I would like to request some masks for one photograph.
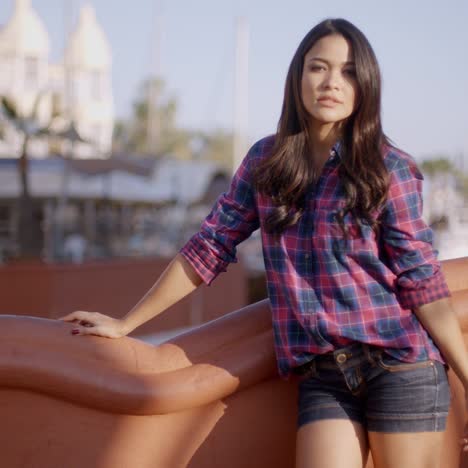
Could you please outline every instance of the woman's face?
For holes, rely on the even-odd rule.
[[[317,41],[305,56],[301,84],[301,88],[303,104],[313,120],[313,124],[333,125],[342,122],[352,114],[355,108],[358,90],[355,72],[355,66],[352,48],[343,36],[335,34],[326,36]]]

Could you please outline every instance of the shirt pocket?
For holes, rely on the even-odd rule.
[[[371,252],[376,253],[377,249],[374,232],[370,225],[365,221],[358,223],[354,216],[349,213],[346,214],[343,221],[346,228],[346,234],[343,230],[339,223],[337,215],[339,209],[324,209],[318,208],[315,213],[315,217],[314,222],[315,226],[313,240],[316,248],[326,250],[338,254],[357,254],[361,252]]]

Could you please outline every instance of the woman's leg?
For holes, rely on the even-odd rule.
[[[375,468],[443,468],[441,465],[441,449],[443,441],[443,432],[398,433],[369,432],[369,442]]]
[[[297,433],[296,454],[296,468],[363,468],[367,462],[368,450],[367,435],[362,425],[354,421],[343,419],[324,419],[301,426]]]
[[[377,361],[375,372],[383,371],[368,381],[369,389],[367,403],[367,421],[369,445],[376,468],[445,468],[441,462],[441,452],[450,399],[450,391],[445,368],[440,362],[424,361],[411,364],[403,363],[387,356],[381,356]]]

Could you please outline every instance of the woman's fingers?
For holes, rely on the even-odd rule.
[[[76,311],[60,318],[61,320],[72,323],[73,327],[71,330],[71,335],[92,335],[110,338],[117,338],[121,337],[125,334],[122,330],[122,326],[120,321],[108,316],[94,312]]]
[[[69,323],[77,324],[83,326],[93,326],[93,323],[87,320],[82,320],[74,319]]]
[[[108,338],[118,338],[122,336],[117,333],[112,329],[108,327],[101,327],[97,326],[95,327],[77,327],[70,332],[74,335],[80,335],[84,336],[86,335],[90,335]]]
[[[84,329],[94,328],[99,318],[98,314],[92,312],[80,311],[75,311],[65,316],[58,318],[60,320],[72,323],[74,327],[71,332],[73,335],[78,334],[87,334]]]
[[[463,434],[463,438],[460,439],[459,442],[461,446],[463,452],[467,452],[468,450],[468,422],[465,426]],[[468,405],[468,399],[467,401],[467,407]]]
[[[100,318],[96,313],[81,311],[77,311],[60,318],[58,319],[60,320],[68,322],[86,327],[94,327]]]
[[[98,327],[92,327],[78,326],[74,328],[73,328],[71,332],[72,335],[92,335],[103,336],[98,332],[100,331]]]
[[[465,437],[459,441],[463,451],[468,451],[468,438]]]
[[[82,321],[88,321],[94,317],[95,313],[83,311],[76,311],[64,316],[57,319],[59,320],[71,322],[84,320]]]

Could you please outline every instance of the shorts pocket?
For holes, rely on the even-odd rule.
[[[434,366],[434,362],[431,360],[420,361],[412,363],[408,363],[400,361],[388,355],[382,354],[377,360],[377,365],[381,368],[390,372],[397,372],[414,370]]]

